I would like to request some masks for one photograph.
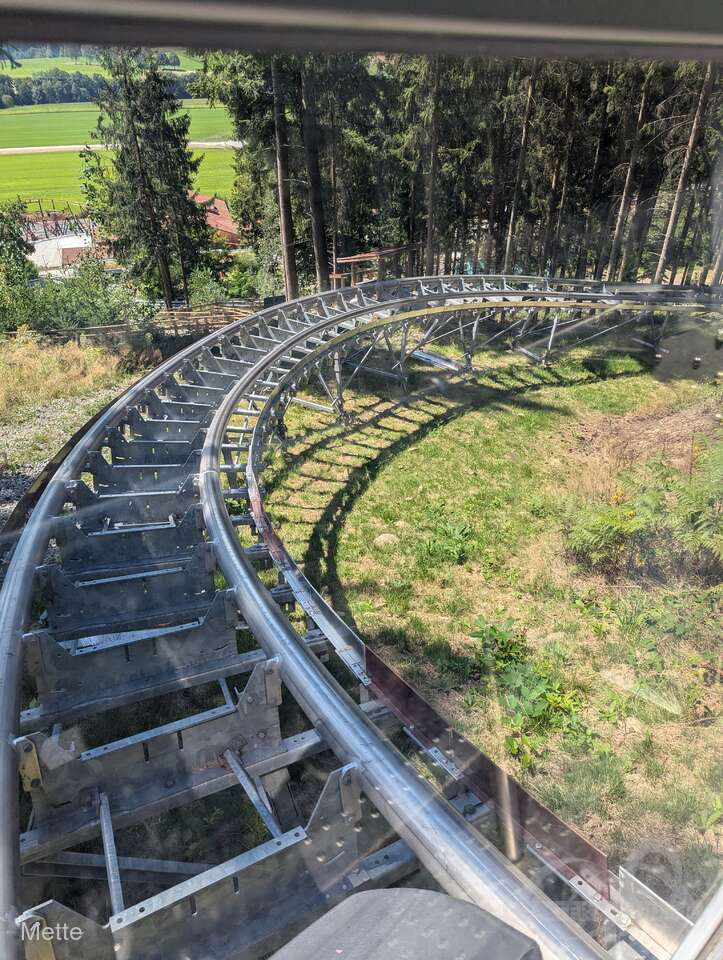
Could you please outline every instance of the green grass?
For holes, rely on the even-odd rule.
[[[681,380],[663,384],[634,359],[612,360],[599,378],[586,358],[572,356],[549,371],[505,356],[490,360],[491,374],[475,386],[452,382],[444,393],[401,405],[389,394],[351,397],[346,410],[358,418],[352,426],[320,429],[312,414],[290,407],[286,419],[291,439],[284,454],[276,454],[265,477],[269,509],[285,541],[310,577],[377,650],[457,727],[618,861],[652,838],[691,858],[690,883],[701,881],[720,826],[720,804],[709,768],[720,734],[721,693],[716,672],[722,591],[690,570],[657,581],[638,568],[609,577],[578,562],[566,539],[568,511],[615,497],[621,471],[663,456],[687,481],[692,429],[713,435],[715,402],[712,385]],[[664,452],[651,438],[665,438]]]
[[[47,207],[54,203],[56,208],[62,208],[68,203],[80,203],[83,199],[80,183],[82,163],[79,153],[61,153],[20,154],[0,156],[0,201],[13,199],[19,196],[29,203],[39,200]],[[233,149],[210,149],[194,153],[205,155],[197,177],[196,187],[201,193],[226,197],[230,194],[234,178]]]
[[[16,107],[0,111],[0,147],[13,147],[79,144],[87,143],[96,125],[98,110],[94,104],[82,103],[78,104],[53,104],[24,107]],[[223,107],[210,107],[205,99],[193,100],[184,100],[183,104],[190,114],[191,120],[189,135],[191,140],[225,140],[233,137],[230,119]]]
[[[179,71],[183,72],[200,70],[202,65],[202,61],[200,57],[194,56],[179,48],[173,48],[164,47],[156,49],[169,53],[174,51],[178,56],[180,60],[180,66],[173,68],[167,68],[173,71]]]
[[[56,58],[32,58],[19,61],[21,65],[13,70],[8,66],[3,67],[0,72],[5,73],[18,78],[29,77],[41,72],[45,72],[56,69],[71,73],[76,72],[86,75],[105,74],[104,68],[96,61],[86,63],[85,58],[80,57],[76,60],[69,57],[58,57]],[[166,52],[175,52],[179,56],[180,66],[173,68],[164,68],[171,72],[186,72],[199,70],[201,66],[201,60],[177,48],[158,48]]]
[[[80,57],[77,61],[68,57],[58,57],[56,58],[32,58],[18,61],[21,65],[13,69],[5,65],[0,72],[7,74],[17,79],[30,77],[42,72],[47,72],[53,70],[59,70],[70,73],[79,73],[89,76],[105,73],[99,62],[86,63],[85,58]]]

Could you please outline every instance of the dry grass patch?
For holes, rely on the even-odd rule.
[[[74,343],[59,345],[42,344],[35,339],[20,336],[15,338],[9,338],[0,344],[0,421],[5,423],[22,418],[23,410],[34,408],[59,398],[82,396],[115,384],[121,376],[122,357],[100,347],[78,346]]]

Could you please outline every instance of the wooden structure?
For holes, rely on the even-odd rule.
[[[108,347],[123,344],[133,347],[143,346],[149,333],[161,337],[190,337],[196,340],[235,321],[252,314],[261,304],[255,301],[232,300],[224,303],[208,305],[200,308],[180,307],[170,310],[162,309],[148,324],[139,326],[128,322],[84,327],[70,327],[36,334],[39,339],[57,344],[73,341],[79,344],[94,344]],[[15,337],[15,332],[4,334],[0,340]]]
[[[401,277],[401,256],[407,253],[411,264],[414,253],[419,249],[417,244],[402,246],[379,248],[345,257],[337,257],[335,265],[349,265],[349,272],[336,270],[329,275],[334,289],[354,285],[365,280],[382,280],[390,276],[396,278]]]

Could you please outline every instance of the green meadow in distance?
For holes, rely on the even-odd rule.
[[[71,57],[41,58],[33,58],[23,59],[19,57],[20,66],[15,68],[5,65],[0,69],[0,73],[5,73],[18,78],[28,77],[39,73],[57,69],[70,73],[78,72],[84,75],[104,74],[105,72],[100,64],[94,61],[87,63],[84,57],[80,57],[76,60]],[[165,68],[171,73],[190,72],[199,70],[201,66],[201,60],[188,54],[181,49],[173,48],[157,48],[161,51],[177,53],[180,61],[180,66],[172,68]]]
[[[80,185],[82,162],[79,154],[72,152],[57,153],[15,154],[0,156],[0,201],[13,199],[19,196],[28,202],[39,200],[46,206],[64,207],[68,202],[79,203],[83,198]],[[234,150],[230,149],[198,150],[193,152],[204,156],[197,178],[196,186],[200,193],[227,198],[230,194],[234,176]]]
[[[97,121],[98,109],[93,103],[65,103],[16,107],[0,110],[0,148],[14,147],[83,144],[88,141]],[[191,140],[222,140],[231,139],[233,135],[230,119],[225,109],[219,106],[211,107],[205,99],[182,101],[191,116],[190,135]]]

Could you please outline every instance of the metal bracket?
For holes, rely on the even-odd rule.
[[[198,542],[188,556],[177,560],[165,560],[124,575],[87,574],[74,579],[55,564],[37,567],[37,575],[44,592],[48,622],[58,640],[89,633],[112,630],[137,629],[160,622],[183,622],[189,612],[209,603],[214,592],[213,576],[215,561],[212,543]]]
[[[673,954],[694,924],[623,867],[619,867],[619,895],[620,909],[624,911],[638,927],[666,952]]]
[[[38,859],[97,833],[99,828],[97,802],[98,792],[107,793],[118,827],[133,823],[154,811],[175,806],[196,790],[201,795],[224,774],[222,754],[227,749],[241,750],[244,765],[253,765],[279,754],[282,744],[278,708],[281,696],[277,694],[278,660],[257,664],[236,704],[223,706],[85,751],[79,736],[72,728],[60,734],[35,733],[16,741],[21,751],[30,743],[38,758],[39,776],[26,778],[35,814],[35,827],[20,839],[23,859]],[[230,786],[234,779],[229,774],[223,785]]]
[[[35,743],[26,737],[21,737],[14,740],[14,745],[19,754],[19,771],[23,788],[27,792],[41,788],[43,784],[43,779]]]
[[[23,639],[27,672],[34,678],[40,704],[21,713],[21,731],[34,731],[50,723],[70,720],[185,686],[193,686],[221,675],[251,671],[263,654],[237,654],[236,631],[241,625],[231,591],[217,591],[207,608],[199,610],[197,617],[174,624],[159,618],[160,624],[143,629],[111,632],[59,642],[46,629],[27,634]]]
[[[358,769],[353,763],[330,773],[306,827],[305,857],[309,870],[315,878],[317,884],[328,899],[340,897],[348,886],[345,882],[348,876],[356,867],[359,857],[359,840],[362,815],[360,784]]]

